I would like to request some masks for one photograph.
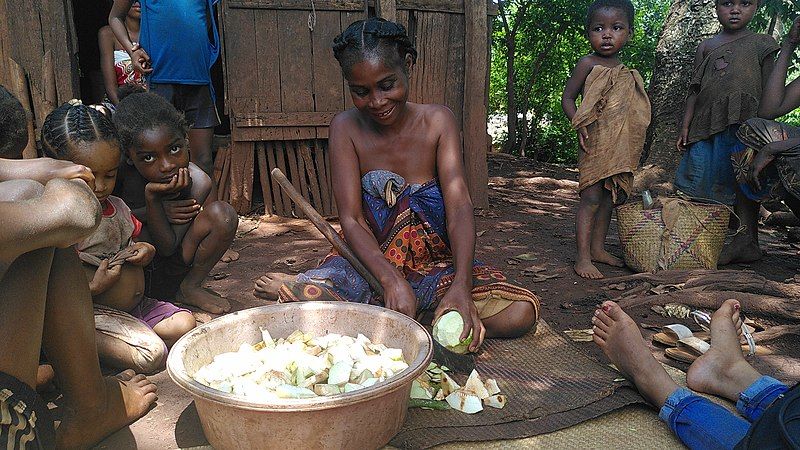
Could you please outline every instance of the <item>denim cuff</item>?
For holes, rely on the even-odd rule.
[[[669,418],[679,403],[688,397],[696,395],[688,389],[684,388],[678,388],[668,397],[659,412],[659,417],[663,422],[669,423]]]
[[[788,387],[779,381],[769,376],[761,376],[744,391],[740,394],[739,399],[736,404],[737,411],[748,420],[752,422],[758,419],[769,406],[782,394],[788,390]]]

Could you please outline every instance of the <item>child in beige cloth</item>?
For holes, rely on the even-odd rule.
[[[567,82],[562,98],[562,108],[579,135],[579,182],[580,200],[577,216],[577,258],[573,270],[583,278],[597,279],[604,277],[593,263],[599,262],[620,268],[624,263],[604,249],[613,206],[624,202],[632,190],[633,171],[637,168],[643,147],[647,127],[650,121],[650,103],[644,88],[642,78],[636,70],[625,67],[618,58],[620,51],[631,37],[634,14],[634,8],[630,0],[596,0],[589,6],[587,14],[587,33],[593,52],[580,59]],[[583,97],[579,108],[575,105],[579,93]]]

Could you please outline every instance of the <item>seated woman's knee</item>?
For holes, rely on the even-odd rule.
[[[525,301],[514,302],[514,303],[508,307],[506,317],[506,337],[519,337],[524,335],[534,328],[538,320],[537,310],[532,303]]]
[[[139,346],[133,354],[133,362],[135,367],[132,368],[139,373],[147,374],[157,372],[165,367],[166,359],[168,350],[165,344],[159,339],[154,339],[146,345]]]

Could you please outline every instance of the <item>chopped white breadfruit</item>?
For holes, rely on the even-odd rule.
[[[423,382],[415,379],[412,383],[412,387],[410,393],[410,398],[423,399],[431,399],[434,397],[433,390],[430,386]]]
[[[320,396],[327,396],[336,395],[342,393],[342,389],[339,385],[325,384],[315,384],[314,387],[314,393]]]
[[[283,398],[293,398],[297,399],[302,398],[310,398],[318,396],[314,392],[306,388],[299,387],[287,384],[276,387],[275,393],[278,397]]]
[[[491,407],[501,409],[505,406],[507,400],[506,396],[498,394],[488,397],[484,400],[484,404]]]
[[[275,347],[275,343],[271,336],[269,332],[266,328],[260,327],[260,329],[262,336],[262,340],[264,343],[266,348],[273,348]]]
[[[350,374],[352,369],[352,365],[347,363],[346,361],[342,361],[335,364],[331,367],[329,373],[328,384],[342,385],[350,381]]]
[[[478,396],[480,399],[484,399],[490,396],[488,391],[480,379],[477,371],[473,369],[464,386],[461,391]]]
[[[443,346],[456,353],[462,354],[467,352],[469,346],[473,339],[472,331],[463,341],[460,338],[464,328],[464,321],[461,315],[458,311],[449,311],[438,319],[433,327],[433,338]]]
[[[362,385],[354,383],[346,383],[344,386],[343,391],[346,393],[351,392],[365,388]]]
[[[445,399],[452,408],[468,414],[473,414],[483,410],[481,399],[474,395],[471,395],[461,391],[450,393]]]
[[[441,388],[444,392],[445,397],[458,390],[462,387],[456,382],[448,375],[444,372],[441,384]]]
[[[485,380],[484,385],[486,388],[490,396],[496,395],[500,393],[500,390],[495,379],[490,378]]]

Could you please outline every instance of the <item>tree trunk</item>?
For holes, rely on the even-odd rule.
[[[505,152],[510,154],[515,147],[517,140],[517,114],[516,95],[515,64],[515,54],[516,50],[515,33],[507,34],[506,40],[507,84],[507,125],[508,131]]]
[[[715,16],[714,0],[674,0],[667,15],[656,50],[655,66],[649,89],[649,94],[652,105],[652,121],[648,130],[645,148],[647,155],[646,164],[653,164],[664,170],[659,172],[660,181],[672,181],[680,158],[675,146],[681,123],[688,86],[692,75],[694,58],[698,45],[705,39],[718,32],[720,26]]]

